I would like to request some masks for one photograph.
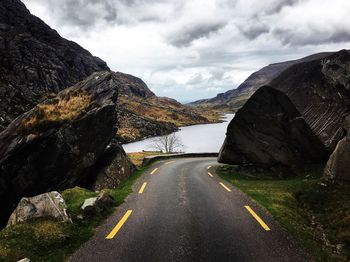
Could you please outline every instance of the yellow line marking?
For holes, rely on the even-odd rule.
[[[245,207],[250,213],[258,222],[266,231],[270,231],[270,229],[262,219],[248,206],[245,206]]]
[[[109,234],[107,235],[106,239],[113,239],[118,232],[124,224],[130,215],[131,215],[132,211],[133,210],[128,210],[122,218]]]
[[[154,174],[158,169],[159,168],[155,168],[150,174]]]
[[[147,182],[144,182],[140,189],[138,193],[141,194],[142,194],[147,184]]]
[[[210,177],[214,177],[213,176],[209,171],[208,174]]]
[[[166,162],[165,165],[167,165],[175,162],[177,161],[168,161],[170,162]]]
[[[208,170],[213,166],[208,166],[207,168]]]
[[[231,192],[231,190],[225,185],[221,182],[220,181],[220,185],[226,189],[227,191]]]

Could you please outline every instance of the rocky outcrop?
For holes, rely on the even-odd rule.
[[[285,166],[290,167],[295,165],[299,165],[324,162],[327,158],[328,154],[323,145],[314,134],[303,118],[290,100],[285,94],[270,87],[264,86],[259,89],[236,114],[234,118],[229,125],[227,130],[226,139],[220,151],[218,160],[222,163],[245,165],[253,165],[258,167],[269,168],[277,166]]]
[[[98,71],[109,70],[105,62],[98,58],[93,56],[86,50],[75,43],[62,38],[56,31],[52,29],[41,20],[33,15],[26,9],[25,5],[18,0],[2,0],[0,3],[0,131],[4,129],[14,118],[27,111],[33,107],[50,93],[56,93],[65,88],[71,86],[87,77],[94,72]]]
[[[107,147],[105,151],[98,160],[95,165],[91,168],[86,180],[82,181],[82,186],[91,189],[95,191],[99,191],[103,189],[114,189],[116,188],[137,169],[126,154],[123,148],[119,145],[117,141],[112,141]]]
[[[346,136],[339,141],[334,151],[330,157],[325,168],[323,178],[330,181],[345,181],[350,182],[350,116],[347,116],[345,121],[344,130],[346,130]]]
[[[116,133],[116,102],[118,86],[118,82],[114,73],[106,72],[92,74],[89,78],[72,87],[60,92],[57,96],[44,102],[16,119],[0,134],[0,203],[2,214],[0,221],[0,227],[6,222],[9,215],[13,210],[15,206],[23,196],[31,196],[52,190],[59,190],[72,187],[85,179],[90,168],[94,166],[99,158],[105,151],[107,146]]]
[[[52,192],[46,193],[29,198],[22,198],[15,210],[10,217],[7,224],[7,227],[30,219],[42,217],[51,217],[56,218],[64,222],[69,223],[73,223],[67,211],[67,207],[65,202],[60,193],[53,191]]]
[[[117,72],[116,75],[121,85],[119,92],[121,96],[122,95],[130,97],[137,96],[135,97],[145,98],[150,97],[155,95],[148,87],[143,80],[134,76],[120,72]]]

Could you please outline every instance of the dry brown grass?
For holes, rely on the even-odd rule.
[[[145,152],[141,152],[129,153],[127,154],[132,162],[136,167],[141,167],[144,158],[150,156],[161,155],[162,153],[154,151],[149,151]]]
[[[30,117],[24,120],[22,124],[22,131],[37,131],[41,128],[48,125],[55,123],[61,123],[67,121],[71,121],[75,119],[83,113],[87,109],[90,104],[91,100],[91,96],[86,93],[72,93],[72,92],[63,96],[52,99],[47,102],[38,105],[34,108],[33,112]]]

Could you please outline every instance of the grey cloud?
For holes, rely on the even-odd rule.
[[[245,23],[241,26],[238,27],[238,28],[243,35],[247,38],[251,40],[255,39],[261,35],[269,32],[270,30],[269,26],[266,24],[262,23],[258,17],[254,17],[249,21],[245,21]]]
[[[198,73],[194,75],[187,81],[188,86],[189,85],[194,85],[199,83],[203,81],[204,79],[204,78],[201,73]]]
[[[299,0],[283,0],[281,1],[280,1],[270,9],[268,10],[266,10],[266,14],[270,14],[279,13],[284,7],[293,6],[301,1]]]
[[[308,33],[300,34],[296,33],[292,30],[283,29],[282,27],[277,29],[273,30],[273,35],[278,39],[285,45],[298,46],[311,45],[315,45],[335,43],[341,43],[350,42],[350,32],[343,29],[334,28],[332,33],[325,32],[319,31],[314,31],[310,30]]]
[[[221,22],[215,22],[217,23],[208,24],[200,23],[193,25],[189,25],[184,28],[182,28],[176,32],[174,32],[167,39],[170,44],[177,47],[186,47],[190,45],[193,41],[204,37],[209,37],[210,34],[218,31],[223,28],[226,24],[227,23]]]

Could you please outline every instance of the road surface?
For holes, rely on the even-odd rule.
[[[84,245],[71,257],[71,261],[77,262],[98,261],[233,261],[310,261],[310,257],[294,242],[266,211],[250,200],[247,196],[215,174],[213,166],[217,164],[215,158],[189,158],[170,160],[159,162],[151,166],[147,173],[140,177],[134,186],[134,192],[127,198],[125,203],[118,207],[113,215],[109,217],[103,225],[98,228],[94,237]]]

